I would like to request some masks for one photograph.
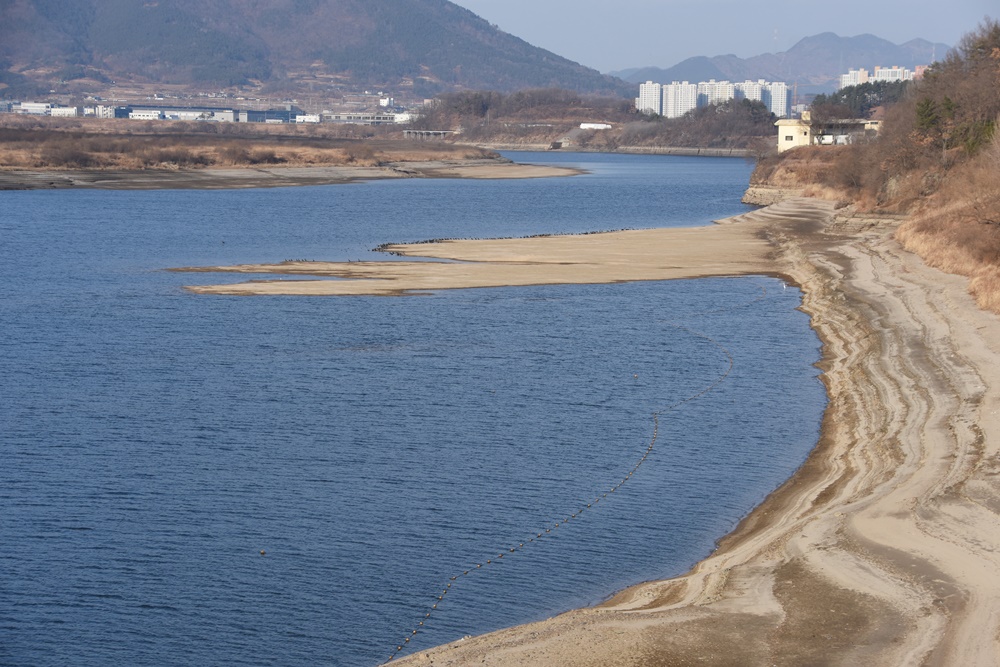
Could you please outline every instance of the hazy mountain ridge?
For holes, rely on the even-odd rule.
[[[899,45],[869,34],[843,38],[830,32],[804,38],[787,51],[779,53],[768,53],[744,59],[731,54],[712,57],[700,56],[687,59],[669,68],[647,67],[610,73],[635,84],[650,80],[663,83],[677,80],[699,81],[711,79],[736,81],[764,79],[798,83],[802,86],[819,90],[835,88],[838,76],[853,68],[865,68],[870,70],[875,66],[900,66],[910,68],[920,65],[929,65],[933,60],[942,58],[952,48],[944,44],[934,44],[924,39],[915,39]]]
[[[469,11],[445,0],[394,0],[390,3],[355,0],[181,0],[155,2],[144,0],[2,0],[0,6],[0,83],[23,85],[26,79],[44,87],[59,81],[89,77],[195,85],[241,85],[252,81],[279,86],[288,82],[306,86],[313,82],[392,88],[411,86],[429,93],[455,88],[484,88],[502,90],[555,86],[586,92],[622,92],[630,88],[620,81],[531,45],[500,30]]]

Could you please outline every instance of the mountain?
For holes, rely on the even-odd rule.
[[[730,55],[690,58],[667,69],[652,67],[630,70],[620,73],[623,79],[633,83],[640,83],[650,80],[658,82],[720,80],[738,81],[763,79],[798,83],[800,88],[813,89],[817,92],[835,89],[840,74],[846,73],[850,69],[865,68],[872,71],[875,66],[900,66],[910,68],[920,65],[926,65],[944,56],[952,47],[917,39],[898,45],[869,34],[852,37],[841,37],[833,33],[821,33],[801,40],[786,52],[760,55],[745,59]]]
[[[504,91],[537,87],[559,87],[584,92],[623,93],[632,89],[623,82],[536,47],[502,31],[471,12],[445,0],[187,0],[0,0],[0,97],[5,84],[11,88],[33,84],[47,89],[62,82],[111,80],[209,87],[251,84],[313,89],[325,85],[412,90],[416,96],[452,89],[491,89]]]
[[[632,70],[630,74],[620,76],[627,81],[635,83],[643,83],[650,80],[655,82],[668,83],[675,80],[680,81],[707,81],[711,79],[722,80],[727,78],[726,73],[714,63],[712,58],[701,56],[696,56],[685,60],[671,68],[666,70],[655,67],[648,67]]]

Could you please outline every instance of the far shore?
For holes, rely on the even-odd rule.
[[[539,143],[532,144],[495,142],[474,142],[469,145],[490,150],[516,152],[568,152],[614,154],[651,155],[660,155],[698,157],[731,157],[750,158],[755,156],[754,151],[747,149],[733,148],[690,147],[676,146],[621,146],[613,150],[603,148],[597,149],[571,144],[567,144],[554,148],[551,143],[547,144]]]
[[[583,172],[573,168],[513,163],[507,159],[462,159],[393,162],[375,166],[331,165],[303,166],[256,166],[250,167],[124,170],[110,169],[0,169],[0,190],[75,189],[126,189],[130,190],[255,188],[337,184],[371,180],[419,178],[521,179],[578,175]]]
[[[124,132],[123,127],[90,123],[80,127],[56,125],[36,131],[14,125],[7,129],[10,135],[0,154],[0,190],[79,189],[109,189],[120,190],[260,188],[339,184],[370,180],[417,178],[521,179],[578,175],[583,172],[572,167],[520,164],[500,156],[495,152],[606,153],[709,157],[752,157],[752,152],[746,149],[661,146],[622,146],[609,150],[558,142],[545,144],[485,142],[417,141],[406,139],[381,139],[365,140],[294,132],[301,128],[255,128],[260,134],[230,133],[212,134],[178,127],[171,132]]]
[[[636,585],[604,604],[408,655],[392,665],[572,666],[642,665],[849,666],[949,665],[996,667],[1000,659],[1000,318],[976,308],[963,279],[931,269],[893,240],[898,220],[861,220],[837,216],[832,202],[796,198],[711,227],[485,241],[452,241],[386,247],[392,252],[441,260],[421,262],[301,263],[189,268],[184,271],[282,274],[294,278],[190,287],[199,294],[391,295],[423,293],[434,290],[509,285],[613,282],[727,275],[766,274],[782,276],[803,288],[803,307],[824,344],[822,370],[829,397],[819,443],[801,469],[719,543],[717,551],[679,578]]]

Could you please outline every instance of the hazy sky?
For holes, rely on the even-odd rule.
[[[733,54],[742,57],[787,50],[803,37],[829,31],[845,37],[870,33],[899,44],[918,37],[952,45],[964,34],[975,28],[984,17],[1000,18],[998,0],[952,0],[945,4],[923,0],[702,0],[453,0],[512,34],[532,44],[604,72],[642,66],[669,67],[691,56]]]

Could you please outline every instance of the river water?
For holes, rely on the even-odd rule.
[[[109,192],[105,191],[0,192],[0,537],[0,664],[11,665],[378,664],[404,646],[403,653],[591,604],[632,583],[683,573],[800,464],[817,439],[825,395],[814,368],[821,349],[800,306],[799,290],[765,277],[602,285],[463,290],[407,298],[209,297],[185,293],[183,284],[244,280],[241,276],[165,273],[168,267],[312,259],[376,259],[370,249],[384,242],[698,225],[746,210],[738,201],[751,167],[741,160],[545,153],[512,155],[516,160],[579,165],[590,173],[570,178],[511,181],[415,180],[267,190]]]

